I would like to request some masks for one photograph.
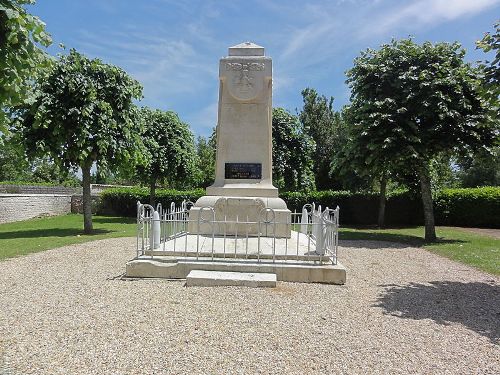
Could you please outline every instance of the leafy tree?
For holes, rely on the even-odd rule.
[[[47,157],[37,158],[32,162],[31,170],[32,169],[31,177],[26,181],[39,182],[45,182],[54,183],[66,186],[80,186],[80,181],[75,175],[74,171],[66,169],[55,163]]]
[[[273,180],[277,187],[286,190],[305,190],[314,188],[314,177],[312,169],[313,164],[312,157],[314,150],[314,142],[304,131],[298,118],[282,108],[273,108],[272,126],[273,156]]]
[[[396,172],[396,166],[391,166],[391,162],[389,158],[384,155],[377,158],[367,156],[366,145],[365,141],[362,136],[364,129],[360,126],[356,126],[356,112],[355,107],[351,106],[344,109],[344,120],[348,125],[345,133],[346,135],[344,144],[339,147],[337,154],[332,163],[332,168],[338,175],[343,177],[350,176],[350,179],[356,181],[356,192],[361,187],[372,189],[376,184],[379,189],[379,199],[378,222],[378,227],[384,227],[387,186],[391,174]]]
[[[93,163],[97,162],[105,168],[113,168],[121,164],[139,158],[138,147],[141,143],[140,139],[141,125],[137,118],[137,109],[133,103],[133,99],[141,98],[142,86],[119,68],[102,62],[98,59],[89,59],[73,49],[69,54],[60,57],[48,74],[46,79],[39,83],[37,93],[32,104],[23,114],[20,128],[25,139],[26,149],[30,155],[48,155],[61,166],[68,169],[80,167],[82,171],[84,226],[85,233],[91,233],[92,227],[90,185],[90,173]]]
[[[3,145],[0,148],[0,181],[29,181],[31,178],[30,164],[25,154],[25,150],[23,146],[22,141],[19,137],[14,134],[10,134],[9,136],[4,137]]]
[[[496,186],[500,186],[500,147],[494,147],[491,153],[485,150],[480,150],[474,154],[470,155],[462,155],[458,157],[457,164],[459,169],[457,173],[458,178],[462,187]]]
[[[484,71],[484,85],[486,97],[495,102],[496,103],[495,110],[498,111],[498,102],[500,94],[500,21],[497,21],[494,26],[496,30],[492,33],[488,31],[481,40],[476,43],[477,47],[481,49],[486,53],[490,52],[495,53],[494,59],[491,61],[487,60],[481,65]],[[496,115],[498,115],[497,111]]]
[[[347,72],[348,82],[352,91],[352,102],[353,122],[358,129],[357,141],[366,147],[360,148],[368,164],[376,160],[376,164],[404,165],[418,174],[424,211],[425,227],[425,237],[428,242],[436,240],[430,178],[430,162],[437,153],[468,147],[478,148],[493,142],[495,131],[491,123],[485,121],[485,104],[478,93],[479,73],[463,60],[465,52],[458,43],[416,44],[410,38],[381,46],[379,50],[368,49],[355,59],[354,67]]]
[[[189,179],[195,172],[196,153],[193,136],[187,124],[181,121],[176,113],[171,111],[152,110],[144,106],[141,111],[142,120],[146,126],[142,136],[147,154],[146,162],[138,165],[138,175],[149,182],[150,190],[150,204],[155,205],[155,192],[157,181],[167,181],[171,184],[182,184],[184,180]]]
[[[7,122],[10,110],[24,103],[30,94],[31,90],[30,82],[34,80],[42,70],[49,66],[50,60],[45,53],[39,46],[47,46],[51,44],[51,38],[45,31],[45,24],[37,17],[30,15],[24,8],[24,4],[33,4],[34,0],[0,0],[0,132],[6,133],[8,129]]]
[[[216,149],[216,134],[215,127],[210,137],[207,139],[201,136],[198,137],[196,145],[199,178],[198,176],[198,186],[205,188],[213,183],[215,178]]]
[[[314,141],[316,145],[314,155],[314,167],[313,167],[316,185],[319,190],[331,189],[335,183],[335,179],[330,176],[330,165],[335,153],[338,149],[342,124],[339,113],[333,111],[333,97],[320,96],[315,89],[307,88],[302,91],[303,103],[303,108],[299,115],[300,120],[303,125],[305,131]]]

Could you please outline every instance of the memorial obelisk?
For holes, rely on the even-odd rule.
[[[229,55],[221,59],[219,66],[219,93],[217,134],[216,174],[214,183],[206,189],[207,195],[200,198],[191,210],[189,232],[210,233],[213,229],[210,225],[197,223],[200,211],[204,206],[213,208],[216,221],[257,223],[261,219],[266,209],[273,209],[267,213],[267,221],[271,218],[276,225],[271,225],[272,229],[268,228],[266,233],[280,237],[290,237],[290,213],[284,201],[278,197],[278,189],[272,185],[272,59],[264,55],[264,48],[250,42],[246,42],[229,48]],[[248,231],[249,235],[258,235],[260,231],[257,224],[249,224],[244,227],[234,224],[217,225],[214,231],[217,234],[238,232],[242,234]],[[204,213],[202,216],[208,219]]]

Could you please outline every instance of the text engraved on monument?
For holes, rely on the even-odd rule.
[[[229,62],[225,64],[226,71],[227,70],[234,70],[239,71],[243,70],[252,71],[264,71],[265,67],[265,63],[255,63],[257,62],[249,63],[229,63]]]
[[[225,179],[262,179],[262,164],[258,163],[225,163]]]

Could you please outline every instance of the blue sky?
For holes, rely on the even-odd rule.
[[[140,104],[162,109],[175,111],[189,124],[196,135],[209,135],[217,120],[218,78],[218,59],[227,54],[227,48],[244,41],[252,41],[265,47],[267,55],[273,58],[274,79],[273,106],[282,106],[294,112],[302,107],[301,89],[312,86],[322,94],[335,97],[334,105],[336,109],[349,102],[349,90],[345,83],[344,72],[352,66],[353,60],[363,49],[376,47],[394,38],[402,38],[411,35],[418,41],[460,41],[468,52],[467,60],[476,61],[485,57],[484,53],[475,50],[475,42],[487,31],[492,31],[495,20],[500,18],[500,0],[339,0],[335,1],[279,0],[212,1],[192,0],[40,0],[28,10],[44,21],[55,42],[49,50],[54,55],[60,52],[59,43],[122,68],[144,85],[144,98]]]

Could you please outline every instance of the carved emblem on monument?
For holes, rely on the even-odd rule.
[[[241,100],[250,100],[256,98],[263,88],[264,70],[265,67],[263,63],[255,62],[245,62],[230,62],[225,64],[226,73],[228,78],[228,86],[230,94],[236,99]]]

